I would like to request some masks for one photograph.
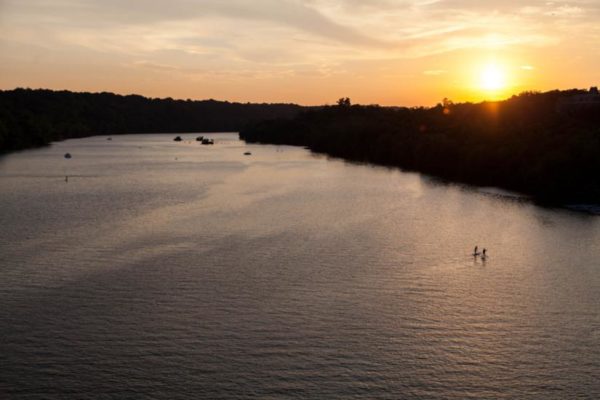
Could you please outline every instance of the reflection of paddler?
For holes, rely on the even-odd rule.
[[[72,158],[71,154],[67,152],[66,154],[65,152],[64,158],[66,159],[70,159]],[[68,182],[68,175],[66,175],[65,178],[65,182]]]

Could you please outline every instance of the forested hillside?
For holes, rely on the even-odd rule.
[[[110,93],[77,93],[66,91],[16,89],[7,91],[0,91],[0,152],[44,145],[51,141],[100,134],[177,132],[238,131],[247,124],[271,118],[290,118],[300,111],[302,107],[292,104],[250,104],[234,103],[211,100],[200,101],[163,99],[151,99],[136,95],[123,96]]]
[[[313,150],[348,159],[395,166],[423,172],[451,180],[486,186],[496,186],[531,194],[539,200],[551,202],[580,201],[600,203],[600,110],[596,104],[573,103],[570,99],[588,92],[574,90],[542,93],[524,93],[504,101],[494,102],[454,104],[446,100],[434,108],[386,108],[375,106],[350,105],[349,99],[340,99],[338,105],[304,112],[291,120],[262,121],[242,131],[240,135],[245,141],[299,145],[306,146]]]

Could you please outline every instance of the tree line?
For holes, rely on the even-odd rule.
[[[501,187],[533,195],[537,200],[545,202],[600,202],[600,109],[596,107],[567,107],[572,96],[588,93],[580,90],[542,92],[527,92],[499,102],[467,103],[455,104],[446,99],[433,108],[394,108],[375,106],[351,105],[348,98],[339,99],[337,105],[308,110],[291,119],[276,119],[259,122],[239,132],[245,141],[306,146],[312,150],[351,160],[394,166],[426,173],[450,180],[479,185]]]
[[[141,133],[238,131],[246,125],[267,119],[280,118],[290,118],[298,113],[303,107],[292,104],[265,104],[235,103],[212,100],[201,101],[148,98],[137,95],[124,96],[111,93],[78,93],[67,91],[20,89],[0,91],[0,153],[20,149],[45,145],[52,141],[101,134]]]

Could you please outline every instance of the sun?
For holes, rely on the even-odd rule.
[[[506,76],[505,72],[503,68],[496,64],[486,64],[482,69],[480,75],[480,83],[479,81],[480,88],[486,91],[498,91],[502,90],[506,88]]]

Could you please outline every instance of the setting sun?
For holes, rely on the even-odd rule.
[[[496,91],[504,89],[506,86],[506,75],[504,70],[499,66],[495,64],[488,64],[482,69],[480,76],[480,85],[481,89],[488,91]]]

